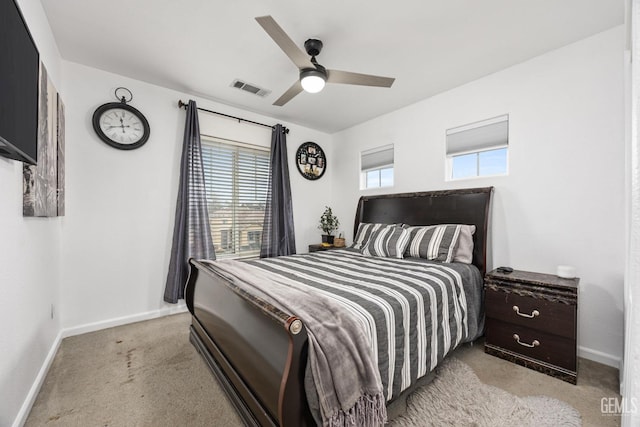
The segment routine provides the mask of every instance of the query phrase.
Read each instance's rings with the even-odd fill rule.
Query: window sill
[[[372,187],[366,188],[360,188],[360,191],[367,191],[385,189],[390,189],[394,187],[394,185],[389,186]]]
[[[469,180],[474,180],[490,178],[494,178],[505,177],[509,176],[508,172],[503,174],[486,175],[476,176],[467,177],[455,178],[445,178],[445,182],[455,182]]]

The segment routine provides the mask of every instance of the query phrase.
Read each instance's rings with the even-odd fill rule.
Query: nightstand
[[[308,252],[310,253],[320,251],[330,250],[337,249],[344,249],[342,248],[338,248],[334,246],[323,246],[320,244],[313,244],[308,246]]]
[[[515,270],[511,273],[505,274],[493,270],[485,276],[485,296],[486,330],[485,352],[555,377],[573,384],[577,383],[577,330],[578,278],[564,279],[553,275],[536,273]]]

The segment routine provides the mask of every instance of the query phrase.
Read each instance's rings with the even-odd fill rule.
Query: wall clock
[[[296,163],[299,171],[305,179],[314,180],[319,179],[324,173],[326,169],[326,158],[324,153],[320,146],[313,142],[306,142],[301,144],[296,153]]]
[[[150,132],[149,124],[146,118],[140,111],[128,104],[132,99],[132,94],[128,89],[120,87],[115,90],[115,94],[119,102],[114,102],[106,103],[98,107],[94,112],[92,121],[94,130],[100,139],[107,144],[115,148],[125,150],[130,150],[138,148],[145,144],[149,138]],[[128,101],[125,96],[118,97],[118,91],[125,91],[129,93]]]

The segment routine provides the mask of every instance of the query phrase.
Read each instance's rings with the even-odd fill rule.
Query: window
[[[393,145],[384,146],[361,152],[361,189],[367,189],[393,186],[394,182],[394,149]]]
[[[220,249],[224,251],[233,250],[233,232],[234,231],[226,229],[228,230],[220,230],[220,246],[219,244]]]
[[[259,255],[266,202],[269,174],[269,149],[246,144],[202,136],[202,152],[209,217],[212,238],[217,258],[231,258],[255,256]]]
[[[508,146],[508,115],[502,116],[447,130],[446,135],[447,171],[447,179],[461,179],[475,177],[507,174]]]
[[[247,242],[249,247],[253,249],[259,250],[261,245],[262,230],[258,231],[248,231],[247,234]]]

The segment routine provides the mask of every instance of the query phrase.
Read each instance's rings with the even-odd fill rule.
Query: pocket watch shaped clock
[[[106,103],[98,107],[94,112],[92,121],[94,130],[100,139],[107,144],[115,148],[125,150],[130,150],[138,148],[145,144],[149,138],[150,132],[149,124],[145,116],[137,109],[126,103],[132,100],[132,95],[127,102],[123,95],[118,102],[114,102]],[[123,87],[116,89],[116,99],[118,96],[118,90],[125,90],[132,93]]]

